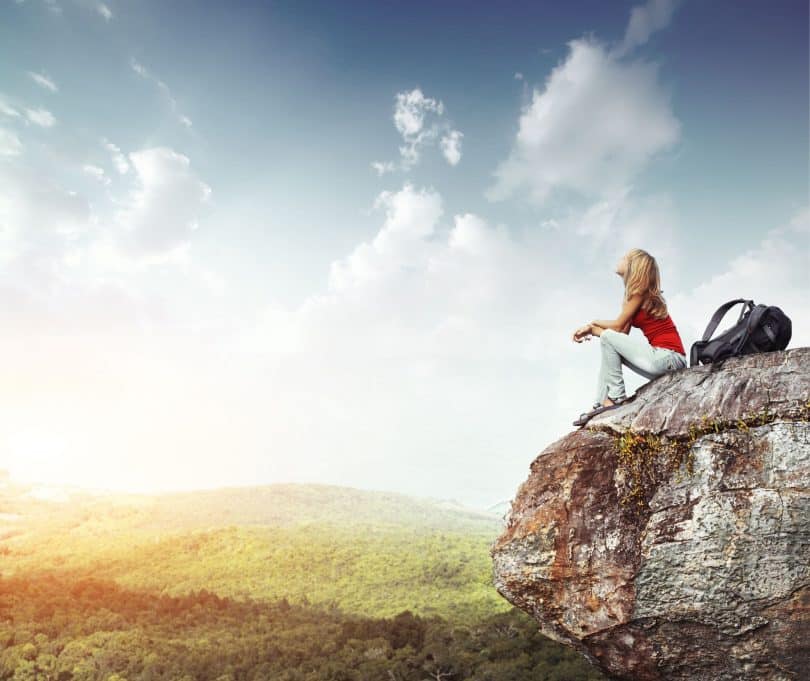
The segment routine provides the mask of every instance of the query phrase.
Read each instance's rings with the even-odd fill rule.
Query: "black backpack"
[[[692,345],[690,353],[690,366],[718,362],[728,357],[770,351],[783,350],[788,346],[792,333],[792,322],[779,307],[754,304],[753,300],[735,299],[719,307],[713,315],[701,339]],[[737,303],[745,303],[736,324],[714,339],[709,340],[726,312]]]

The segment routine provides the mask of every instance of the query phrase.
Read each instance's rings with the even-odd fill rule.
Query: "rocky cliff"
[[[494,583],[501,595],[536,618],[544,635],[573,647],[615,679],[674,680],[808,679],[810,671],[810,346],[729,359],[717,364],[687,368],[664,375],[642,386],[628,403],[598,416],[544,449],[531,464],[529,477],[519,488],[506,517],[506,528],[491,547]]]

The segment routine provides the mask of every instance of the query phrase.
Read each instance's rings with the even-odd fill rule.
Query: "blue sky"
[[[597,347],[570,343],[570,332],[582,323],[618,313],[622,291],[613,266],[627,247],[642,246],[658,258],[670,311],[688,349],[722,301],[742,296],[781,306],[795,320],[792,347],[808,344],[808,8],[806,2],[680,2],[324,3],[98,2],[87,0],[5,0],[0,9],[0,249],[6,381],[0,399],[13,416],[0,431],[9,469],[16,477],[124,489],[160,490],[285,481],[324,482],[450,498],[481,507],[510,498],[537,452],[570,429],[570,421],[591,404],[598,366]],[[628,374],[630,390],[645,381]]]

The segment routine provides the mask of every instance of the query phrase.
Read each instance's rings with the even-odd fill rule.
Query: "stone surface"
[[[586,426],[554,442],[536,457],[508,512],[504,531],[491,547],[494,585],[507,600],[534,616],[544,634],[575,648],[615,679],[717,680],[810,679],[810,347],[801,348],[730,358],[718,364],[681,369],[646,383],[627,404],[593,418]],[[627,429],[667,441],[692,437],[686,448],[693,461],[691,474],[683,464],[646,481],[646,502],[640,508],[622,504],[629,474],[616,443]]]

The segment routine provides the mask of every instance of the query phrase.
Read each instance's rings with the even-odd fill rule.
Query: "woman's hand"
[[[572,337],[573,341],[580,343],[584,340],[590,340],[592,332],[592,326],[590,323],[579,328],[574,332]]]

